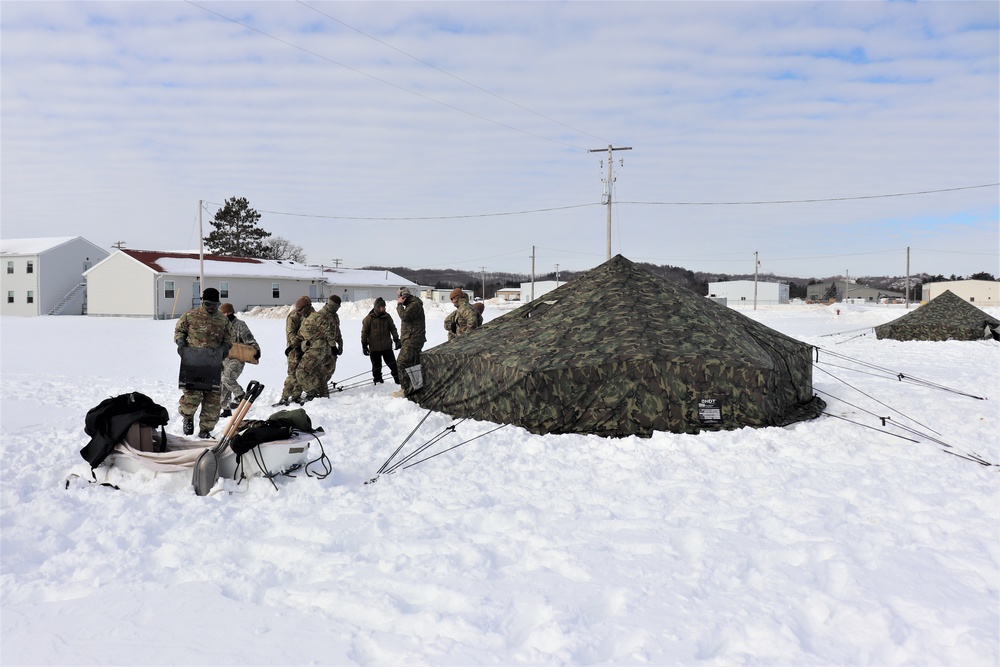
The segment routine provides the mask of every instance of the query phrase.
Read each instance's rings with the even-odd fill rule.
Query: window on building
[[[14,295],[14,291],[8,291],[7,296],[7,303],[14,303],[15,299]]]
[[[219,285],[220,299],[229,299],[229,282],[220,282]]]
[[[175,281],[169,280],[164,282],[164,298],[169,299],[175,298]]]
[[[27,294],[27,303],[31,304],[32,303],[34,302],[34,295],[33,291],[28,291]]]
[[[31,274],[33,273],[33,261],[28,260],[27,263],[26,273]]]
[[[13,274],[14,272],[14,262],[12,261],[8,261],[7,264],[7,273],[9,274]]]
[[[970,296],[970,302],[974,302],[975,301],[975,297],[974,296]]]
[[[276,299],[280,298],[280,283],[272,283],[272,298]]]

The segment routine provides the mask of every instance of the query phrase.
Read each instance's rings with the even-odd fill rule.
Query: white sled
[[[218,443],[214,440],[191,440],[167,433],[166,451],[161,453],[148,452],[135,449],[126,442],[119,443],[104,464],[131,473],[141,470],[150,470],[156,472],[186,472],[190,474],[199,456]],[[309,463],[310,444],[317,439],[313,434],[296,432],[288,439],[262,443],[242,456],[241,472],[245,477],[264,476],[269,477],[291,471]],[[235,453],[227,446],[219,455],[219,475],[224,478],[235,479],[238,463]]]

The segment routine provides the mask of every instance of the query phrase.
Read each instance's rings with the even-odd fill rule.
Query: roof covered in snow
[[[274,260],[213,255],[204,255],[204,275],[214,277],[252,277],[306,280],[323,280],[332,285],[415,286],[413,282],[389,271],[365,270],[325,267],[304,264],[291,260]],[[124,249],[120,251],[159,273],[175,275],[200,275],[199,255],[194,253]]]
[[[74,240],[83,237],[42,237],[38,238],[6,239],[0,240],[0,254],[5,255],[37,255]]]

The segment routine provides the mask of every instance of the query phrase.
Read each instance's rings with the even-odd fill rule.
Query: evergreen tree
[[[835,280],[828,289],[824,293],[824,299],[838,299],[839,297],[838,292]]]
[[[234,197],[226,200],[225,205],[217,211],[211,223],[216,229],[203,239],[210,253],[225,256],[257,258],[267,258],[270,246],[263,240],[272,235],[257,225],[261,215],[249,206],[247,199]]]

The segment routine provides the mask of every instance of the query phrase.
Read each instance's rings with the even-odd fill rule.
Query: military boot
[[[183,433],[186,437],[194,434],[194,428],[193,415],[189,416],[183,416]]]

